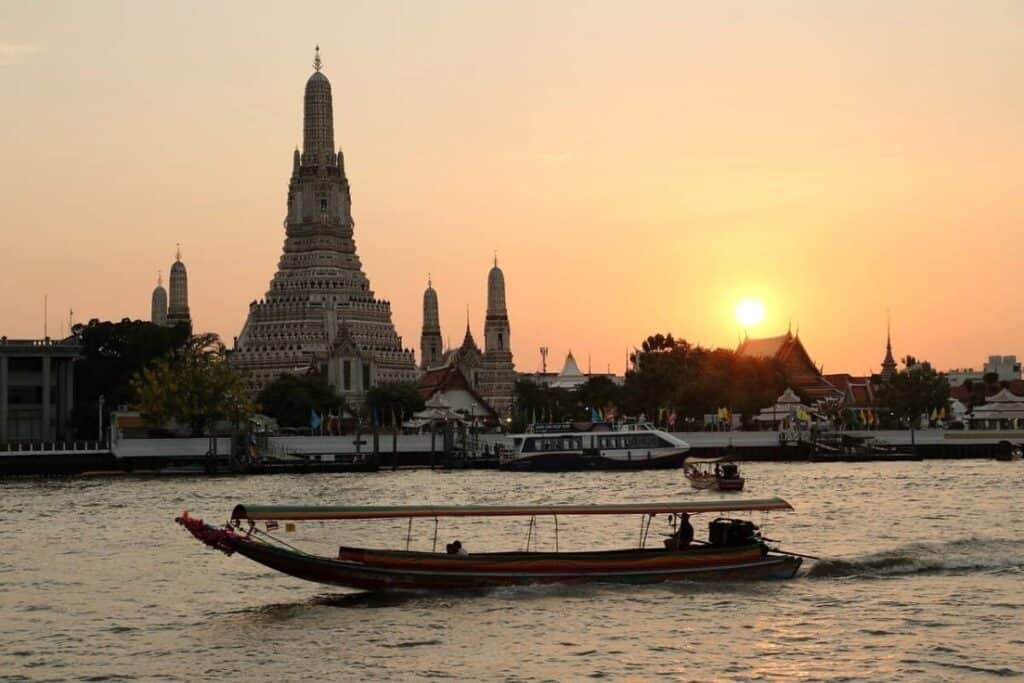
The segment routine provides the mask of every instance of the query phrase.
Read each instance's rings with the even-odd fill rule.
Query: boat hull
[[[764,555],[758,545],[741,548],[707,548],[679,551],[636,550],[601,553],[525,553],[452,556],[430,553],[410,553],[342,548],[337,559],[309,555],[261,542],[237,538],[234,551],[254,561],[297,578],[324,584],[369,590],[454,590],[537,584],[573,584],[589,582],[643,584],[676,581],[779,579],[793,578],[801,564],[800,558],[783,555]]]
[[[518,471],[543,471],[548,472],[579,471],[673,469],[682,467],[685,456],[685,451],[663,455],[645,454],[632,457],[611,457],[597,453],[574,452],[548,452],[531,455],[521,455],[503,460],[500,464],[500,469]]]

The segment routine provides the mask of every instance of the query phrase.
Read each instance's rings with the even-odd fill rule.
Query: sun
[[[745,328],[755,326],[764,320],[765,312],[765,308],[763,303],[759,299],[745,298],[739,302],[736,306],[735,312],[737,321]]]

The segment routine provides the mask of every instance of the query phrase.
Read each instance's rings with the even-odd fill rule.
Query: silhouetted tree
[[[281,427],[310,427],[313,411],[326,420],[325,413],[341,414],[345,407],[345,400],[336,394],[321,375],[303,375],[283,374],[269,384],[260,393],[257,400],[261,412],[274,418]]]
[[[424,406],[424,400],[420,395],[416,384],[411,382],[397,382],[384,384],[371,388],[367,393],[365,408],[370,421],[379,425],[387,424],[394,426],[418,411],[423,410]]]
[[[160,427],[170,420],[189,425],[192,436],[202,436],[216,422],[227,419],[238,425],[253,413],[255,407],[249,395],[247,383],[241,373],[228,366],[224,346],[216,335],[208,333],[189,338],[183,347],[154,361],[135,375],[132,381],[136,405],[150,426]]]
[[[134,398],[131,382],[133,376],[154,360],[182,348],[191,336],[187,325],[165,327],[138,320],[124,319],[117,323],[92,319],[86,324],[77,324],[72,327],[71,334],[82,347],[82,357],[74,363],[74,403],[72,421],[76,437],[86,439],[97,438],[98,397],[104,396],[105,415],[118,406],[130,404]]]

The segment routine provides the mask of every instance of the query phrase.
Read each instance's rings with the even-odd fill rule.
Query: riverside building
[[[287,194],[284,245],[278,267],[264,296],[250,304],[247,319],[229,357],[231,365],[248,373],[254,394],[283,373],[303,373],[313,369],[325,375],[335,391],[357,406],[371,387],[384,383],[415,381],[418,375],[412,350],[404,348],[393,324],[390,303],[376,295],[362,269],[354,241],[350,190],[341,149],[334,148],[332,86],[323,72],[318,47],[313,72],[305,85],[303,141],[302,151],[295,149]]]

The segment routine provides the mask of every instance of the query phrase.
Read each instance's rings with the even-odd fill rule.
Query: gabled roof
[[[471,395],[475,401],[490,413],[491,417],[497,417],[497,413],[493,409],[472,387],[461,371],[457,366],[447,366],[426,372],[420,379],[418,386],[418,392],[425,401],[431,401],[433,397],[441,392],[456,390],[465,391]]]
[[[736,353],[740,356],[775,360],[782,365],[790,382],[797,390],[814,399],[833,396],[844,393],[828,382],[814,364],[799,337],[788,332],[784,335],[758,339],[745,338],[738,347]]]
[[[767,358],[776,358],[784,351],[786,347],[793,338],[789,333],[780,336],[757,339],[745,338],[740,344],[736,351],[737,355],[752,357]]]

